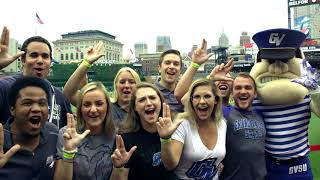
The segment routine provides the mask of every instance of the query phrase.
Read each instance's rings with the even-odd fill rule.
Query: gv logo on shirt
[[[212,180],[212,178],[216,175],[217,171],[217,169],[215,163],[217,159],[218,158],[211,158],[200,161],[194,162],[191,167],[186,173],[187,176],[196,180]]]

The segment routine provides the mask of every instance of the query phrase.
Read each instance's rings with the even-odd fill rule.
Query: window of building
[[[64,60],[64,55],[62,53],[60,56],[61,61],[62,60]]]
[[[108,61],[108,52],[106,52],[106,56],[105,56]]]
[[[65,56],[65,60],[69,60],[68,54],[66,52]]]
[[[74,59],[78,60],[79,58],[78,53],[76,53],[76,58]]]
[[[84,56],[83,52],[81,52],[80,57],[80,59],[84,59]]]
[[[73,60],[73,53],[71,53],[70,56],[70,60]]]

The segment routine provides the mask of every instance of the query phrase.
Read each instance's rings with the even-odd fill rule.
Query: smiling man
[[[177,50],[171,49],[166,51],[161,54],[159,64],[158,66],[158,70],[160,74],[160,78],[155,82],[155,86],[161,91],[168,104],[169,104],[170,108],[173,113],[183,112],[183,105],[176,98],[174,93],[176,86],[178,78],[179,78],[182,66],[182,58],[179,51]]]
[[[0,123],[0,180],[49,179],[47,180],[53,179],[56,151],[56,145],[58,133],[57,127],[51,123],[47,123],[48,113],[48,104],[49,92],[47,82],[40,78],[28,76],[19,79],[11,86],[9,97],[10,111],[12,116],[3,127]]]
[[[21,48],[22,52],[21,52],[14,56],[10,56],[8,53],[9,43],[9,31],[5,26],[1,35],[0,48],[0,68],[4,68],[12,62],[21,56],[22,66],[23,64],[22,74],[12,75],[14,76],[8,76],[0,79],[0,123],[5,123],[10,116],[10,112],[8,100],[9,89],[14,82],[18,79],[24,76],[33,76],[41,78],[45,78],[49,75],[49,71],[52,59],[52,49],[50,43],[45,39],[39,36],[30,37],[24,42]],[[66,113],[71,111],[70,105],[59,89],[53,86],[47,81],[48,85],[49,98],[49,113],[48,120],[56,124],[59,128],[65,126],[67,121],[66,117]]]
[[[265,149],[265,140],[266,132],[262,116],[255,111],[252,107],[253,100],[257,95],[256,85],[254,80],[249,74],[239,73],[234,80],[232,94],[235,102],[235,106],[226,117],[227,127],[226,156],[222,163],[224,166],[220,179],[237,180],[237,179],[256,180],[263,180],[266,174],[265,157],[264,153]]]

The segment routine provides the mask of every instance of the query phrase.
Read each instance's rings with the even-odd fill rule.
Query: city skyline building
[[[157,36],[156,47],[156,52],[163,52],[172,48],[171,43],[170,36]]]
[[[139,43],[135,43],[134,46],[134,50],[135,50],[134,54],[137,59],[140,55],[141,54],[147,54],[148,52],[148,47],[147,43],[143,42]]]
[[[249,33],[245,31],[241,33],[240,40],[240,46],[243,47],[247,46],[250,42],[251,44],[251,38],[249,34],[247,34]]]
[[[122,61],[123,57],[122,58],[123,50],[123,44],[116,40],[116,36],[97,30],[86,30],[84,31],[70,32],[66,34],[62,34],[62,38],[55,41],[53,41],[54,47],[54,59],[59,62],[63,63],[76,62],[82,61],[89,47],[93,47],[100,41],[104,42],[104,47],[103,52],[105,56],[99,59],[96,63],[117,63]]]
[[[229,47],[229,40],[227,36],[223,30],[220,36],[218,41],[218,45],[221,47]]]

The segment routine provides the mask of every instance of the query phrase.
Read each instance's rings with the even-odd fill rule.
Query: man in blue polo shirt
[[[58,129],[54,124],[47,122],[48,114],[48,100],[49,96],[48,85],[44,79],[30,76],[17,79],[10,89],[9,97],[10,111],[12,116],[3,127],[0,123],[0,180],[23,180],[44,179],[48,180],[53,179],[54,173],[54,168],[56,157],[56,145],[58,133]]]
[[[182,58],[179,51],[177,50],[171,49],[166,51],[161,54],[159,64],[158,66],[158,70],[160,74],[160,78],[155,82],[155,86],[161,91],[164,97],[169,105],[171,110],[174,114],[176,113],[183,112],[183,106],[180,101],[177,100],[174,93],[176,86],[178,78],[179,78],[182,66]]]
[[[0,123],[5,123],[10,116],[10,112],[8,100],[9,89],[14,82],[18,79],[24,76],[34,76],[42,78],[46,78],[49,74],[49,71],[52,59],[52,48],[49,42],[45,39],[39,36],[30,37],[24,42],[21,48],[22,52],[14,56],[10,56],[8,53],[9,43],[9,30],[5,26],[1,35],[0,46],[0,69],[5,67],[18,58],[21,57],[21,61],[23,65],[22,72],[21,74],[14,75],[5,77],[0,79]],[[66,113],[71,111],[70,105],[59,89],[55,87],[50,85],[48,87],[49,97],[49,112],[48,121],[54,123],[60,128],[67,124],[67,120]],[[48,85],[50,83],[47,81]]]

